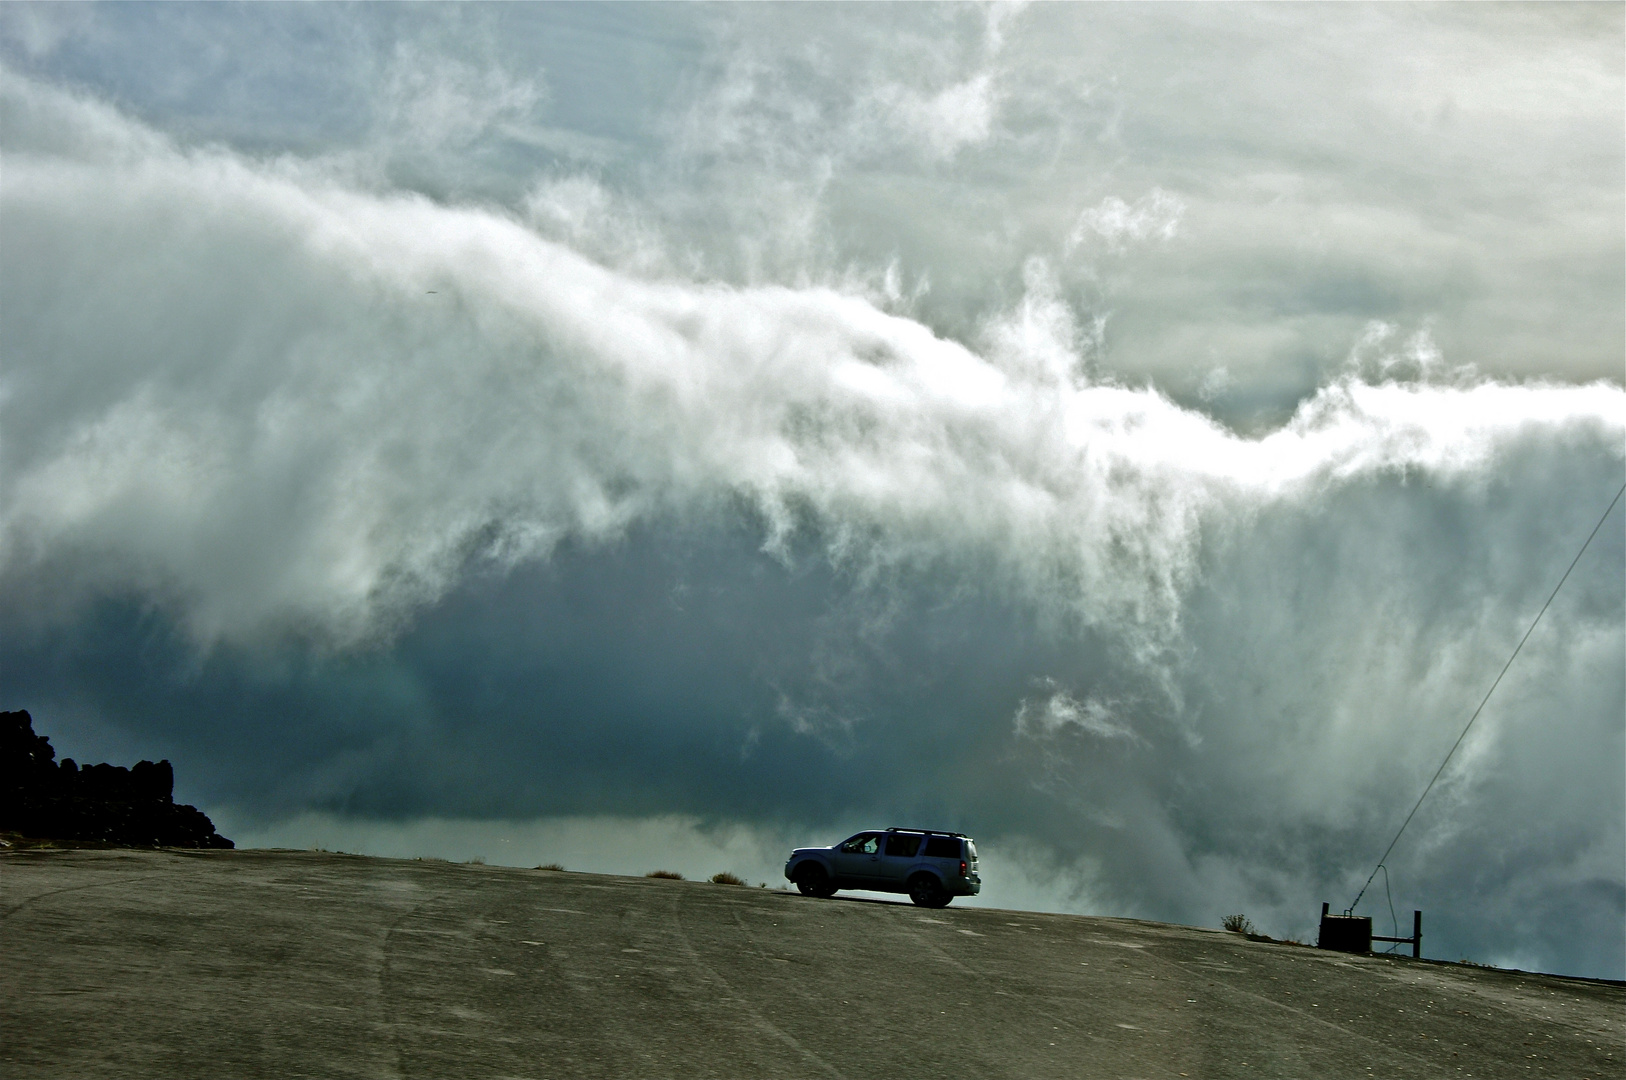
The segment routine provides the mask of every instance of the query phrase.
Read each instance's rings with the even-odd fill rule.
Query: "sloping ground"
[[[0,861],[0,1074],[21,1077],[398,1077],[1224,1077],[1621,1077],[1626,988],[1608,984],[1256,943],[1222,932],[1121,920],[832,900],[732,886],[309,853],[80,851],[6,853]]]

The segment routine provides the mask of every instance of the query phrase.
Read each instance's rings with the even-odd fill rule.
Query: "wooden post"
[[[1421,954],[1421,934],[1422,914],[1420,910],[1414,910],[1413,947],[1413,954],[1414,958],[1420,958]]]

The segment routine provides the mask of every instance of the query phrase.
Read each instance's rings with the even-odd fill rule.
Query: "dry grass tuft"
[[[656,870],[646,874],[646,878],[651,878],[677,880],[684,880],[683,875],[674,871],[662,870]]]
[[[485,860],[483,856],[476,856],[466,861],[466,864],[471,865],[485,865]]]
[[[554,862],[537,866],[535,870],[552,871],[565,872],[565,868],[560,863]]]
[[[1222,918],[1222,925],[1225,930],[1251,936],[1257,933],[1251,921],[1243,914],[1239,913],[1234,915],[1228,915]]]
[[[732,873],[726,871],[715,874],[709,879],[711,883],[743,886],[748,883]]]

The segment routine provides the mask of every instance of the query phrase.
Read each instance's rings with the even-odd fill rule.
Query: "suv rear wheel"
[[[920,873],[913,876],[908,882],[910,898],[915,905],[930,908],[941,908],[947,906],[953,897],[934,876],[926,873]]]
[[[834,895],[837,890],[825,871],[815,863],[809,863],[797,869],[796,885],[802,895],[826,898]]]

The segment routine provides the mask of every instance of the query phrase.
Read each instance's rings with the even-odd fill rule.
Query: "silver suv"
[[[806,896],[829,897],[841,888],[906,893],[916,905],[935,908],[946,906],[956,895],[978,895],[981,884],[974,841],[960,833],[894,827],[881,831],[862,832],[832,847],[795,848],[785,866],[785,876]]]

